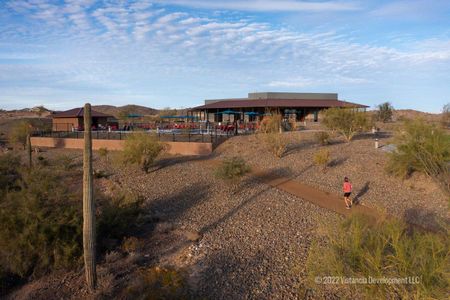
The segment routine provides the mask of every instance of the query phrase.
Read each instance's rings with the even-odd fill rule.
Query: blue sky
[[[84,103],[122,105],[133,103],[157,108],[170,107],[188,107],[202,104],[204,98],[244,97],[251,91],[338,92],[340,99],[362,103],[372,106],[388,100],[397,108],[409,108],[438,113],[444,104],[450,102],[450,0],[347,1],[247,0],[243,1],[171,0],[160,1],[28,0],[0,1],[0,108],[12,109],[42,105],[54,109],[68,109]]]

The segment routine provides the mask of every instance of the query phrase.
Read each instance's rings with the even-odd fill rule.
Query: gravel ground
[[[283,158],[277,159],[268,152],[262,140],[257,136],[239,136],[229,140],[218,147],[216,151],[220,157],[239,155],[251,164],[263,168],[280,170],[303,182],[340,196],[344,176],[348,176],[353,184],[354,191],[352,196],[365,205],[383,210],[392,215],[405,217],[409,221],[427,226],[435,226],[436,216],[447,220],[450,216],[448,209],[448,199],[435,183],[424,175],[416,174],[407,180],[399,179],[386,174],[385,167],[388,157],[386,152],[375,148],[372,136],[358,138],[350,143],[345,143],[341,138],[335,138],[332,144],[328,146],[319,146],[314,140],[313,133],[301,132],[295,133],[285,133],[292,144]],[[313,161],[314,153],[321,148],[327,148],[331,154],[331,165],[325,173],[321,171],[321,167],[315,166]],[[389,138],[380,138],[380,145],[385,145],[389,142]]]
[[[300,199],[257,182],[252,177],[248,177],[238,184],[231,185],[215,178],[213,174],[213,166],[201,160],[177,158],[175,164],[166,162],[166,166],[150,174],[145,174],[132,168],[123,168],[110,179],[145,196],[150,213],[162,222],[170,222],[177,228],[198,233],[202,238],[188,249],[187,256],[196,269],[194,295],[208,299],[297,299],[299,285],[305,274],[305,264],[310,244],[315,235],[318,222],[326,221],[333,225],[342,217]]]

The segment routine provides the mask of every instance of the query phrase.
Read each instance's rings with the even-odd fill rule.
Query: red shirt
[[[343,187],[343,191],[346,193],[350,193],[352,190],[352,186],[350,182],[344,182]]]

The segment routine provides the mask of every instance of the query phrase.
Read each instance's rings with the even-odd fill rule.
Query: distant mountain
[[[116,107],[117,106],[107,105],[97,105],[92,107],[93,110],[118,117],[122,114],[133,114],[146,116],[147,115],[155,115],[159,112],[157,111],[159,110],[151,108],[143,106],[135,105],[128,105]]]

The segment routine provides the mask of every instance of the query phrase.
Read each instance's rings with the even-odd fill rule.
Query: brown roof
[[[70,118],[83,117],[84,115],[84,108],[82,107],[80,108],[76,108],[54,114],[54,115],[51,116],[54,118]],[[91,116],[94,117],[113,117],[115,116],[105,114],[103,113],[92,110],[91,111]]]
[[[292,99],[249,99],[247,100],[229,100],[219,101],[192,108],[193,110],[208,109],[244,108],[259,107],[312,107],[321,108],[340,107],[344,107],[367,108],[368,106],[363,105],[344,101],[340,100],[320,100],[312,99],[314,100]]]

